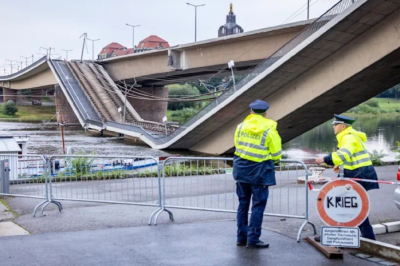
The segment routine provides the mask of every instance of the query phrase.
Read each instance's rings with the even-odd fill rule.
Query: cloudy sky
[[[83,40],[79,38],[85,31],[90,39],[101,39],[95,43],[95,57],[101,48],[112,42],[117,42],[127,47],[132,47],[132,29],[124,24],[142,25],[135,29],[135,44],[150,35],[157,35],[166,40],[172,45],[190,43],[194,41],[194,8],[186,4],[188,0],[70,0],[0,0],[0,28],[2,35],[0,39],[0,75],[4,75],[4,66],[8,75],[10,71],[7,60],[26,61],[21,56],[33,56],[36,60],[43,55],[37,54],[47,52],[39,47],[55,47],[55,53],[64,58],[66,53],[62,49],[73,50],[69,55],[69,59],[80,58]],[[193,4],[206,4],[198,8],[197,33],[197,40],[203,40],[217,37],[217,29],[225,23],[226,16],[229,10],[229,5],[232,1],[238,24],[246,31],[274,26],[306,19],[305,7],[308,0],[189,0]],[[314,18],[320,15],[335,4],[339,0],[311,0],[310,17]],[[84,58],[90,59],[92,55],[92,46],[90,41],[88,54],[85,50]]]

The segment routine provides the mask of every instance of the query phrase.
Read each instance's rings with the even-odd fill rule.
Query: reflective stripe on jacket
[[[365,133],[354,130],[351,126],[341,132],[337,134],[338,146],[339,149],[335,152],[332,153],[332,160],[335,165],[343,165],[344,169],[350,170],[354,170],[364,166],[368,166],[372,165],[369,154],[365,148],[364,143],[367,139]]]
[[[276,129],[277,125],[277,122],[266,118],[258,114],[251,114],[246,117],[243,123],[239,124],[235,133],[235,149],[236,147],[235,155],[247,160],[258,162],[269,160],[278,160],[282,158],[281,139]]]

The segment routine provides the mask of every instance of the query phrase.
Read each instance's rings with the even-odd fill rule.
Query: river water
[[[147,146],[128,139],[123,139],[116,137],[101,137],[98,132],[85,132],[81,127],[67,127],[65,131],[65,142],[67,147],[72,147],[75,152],[86,152],[87,155],[93,152],[99,155],[166,156],[177,151],[163,151],[152,149]],[[388,154],[382,159],[385,161],[394,161],[397,154],[393,151],[396,147],[396,141],[400,141],[400,116],[380,116],[378,117],[358,118],[353,127],[357,130],[361,130],[367,134],[368,140],[366,144],[367,148],[371,153],[374,150]],[[33,154],[62,154],[62,148],[61,135],[57,125],[43,127],[43,124],[35,123],[0,122],[0,135],[24,136],[27,135],[31,138],[28,144],[28,153]],[[316,157],[324,155],[331,152],[335,149],[337,142],[331,126],[331,120],[282,145],[285,153],[289,159],[299,159],[308,162],[312,162]],[[182,155],[190,155],[190,152],[186,152],[178,151]]]
[[[382,152],[387,155],[381,159],[384,161],[394,161],[397,153],[393,151],[397,146],[396,141],[400,141],[400,116],[378,116],[376,117],[361,117],[354,123],[353,128],[366,133],[368,140],[366,144],[366,147],[369,152],[375,151]],[[288,158],[294,158],[309,162],[319,156],[322,156],[334,151],[337,145],[337,141],[332,129],[331,120],[307,132],[283,145],[283,148]]]

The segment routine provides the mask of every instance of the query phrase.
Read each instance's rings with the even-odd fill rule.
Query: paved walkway
[[[377,264],[356,257],[346,253],[344,260],[328,260],[306,242],[297,243],[294,239],[269,231],[265,230],[262,238],[271,244],[270,249],[260,250],[252,250],[236,246],[235,238],[236,224],[232,221],[200,223],[191,224],[148,226],[125,228],[119,228],[74,232],[50,233],[38,235],[6,237],[1,238],[0,262],[2,266],[27,265],[76,265],[169,265],[228,265],[232,266],[255,265],[375,265]]]

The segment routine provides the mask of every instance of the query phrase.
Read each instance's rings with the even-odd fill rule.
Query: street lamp
[[[309,14],[310,4],[310,0],[307,0],[307,20],[309,20]]]
[[[126,25],[132,27],[132,44],[133,54],[134,52],[134,46],[135,48],[134,43],[134,31],[135,27],[139,27],[142,25],[133,25],[126,23]]]
[[[6,59],[5,61],[6,61],[10,62],[9,66],[10,64],[10,73],[12,74],[13,73],[12,69],[15,68],[13,66],[13,62],[18,62],[15,60],[10,60]]]
[[[192,4],[188,3],[186,4],[194,7],[195,7],[195,43],[197,40],[197,7],[205,6],[205,4],[197,5]]]
[[[92,39],[88,38],[86,39],[92,41],[92,61],[94,61],[94,43],[95,41],[99,41],[101,39]]]
[[[25,58],[26,62],[26,68],[28,64],[28,58],[32,58],[30,57],[26,57],[22,56],[20,57]]]
[[[68,62],[68,52],[72,51],[74,50],[69,50],[61,49],[66,52],[66,59]]]

